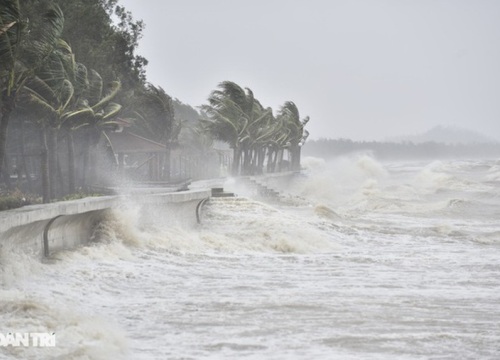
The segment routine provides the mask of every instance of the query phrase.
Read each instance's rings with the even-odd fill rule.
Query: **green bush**
[[[25,194],[18,190],[13,191],[0,191],[0,211],[18,208],[23,206],[41,202],[37,198],[29,194]]]
[[[63,197],[62,199],[63,201],[74,200],[80,199],[88,197],[95,197],[104,196],[102,195],[103,194],[78,192],[78,193],[69,194]]]

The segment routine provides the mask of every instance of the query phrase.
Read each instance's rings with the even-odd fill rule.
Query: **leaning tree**
[[[252,91],[248,88],[244,89],[235,83],[230,81],[224,81],[218,85],[218,89],[214,90],[210,95],[208,99],[208,104],[202,105],[201,110],[207,115],[207,119],[202,120],[206,130],[209,132],[214,139],[227,143],[233,150],[233,162],[232,171],[233,175],[239,175],[241,160],[243,154],[247,155],[250,136],[248,130],[249,126],[253,123],[256,118],[255,106],[258,106]]]
[[[296,171],[300,171],[300,160],[301,148],[305,141],[309,133],[304,128],[309,120],[308,116],[301,120],[297,106],[291,101],[287,101],[280,109],[277,116],[283,123],[286,135],[284,141],[286,141],[285,145],[291,156],[291,170]]]
[[[47,59],[56,49],[63,30],[64,18],[60,8],[49,3],[42,11],[38,21],[28,21],[22,10],[18,0],[0,0],[0,127],[0,176],[7,178],[6,174],[7,170],[4,167],[6,151],[7,132],[12,112],[16,105],[20,91],[28,79],[32,78],[36,70],[43,66]],[[32,5],[38,7],[46,5],[27,1],[24,5]]]
[[[136,99],[134,116],[139,122],[135,125],[139,125],[139,131],[145,136],[165,145],[165,153],[162,178],[168,181],[171,179],[171,152],[174,147],[178,145],[178,138],[182,128],[182,121],[176,118],[173,100],[165,91],[162,87],[156,86],[148,83],[144,90],[137,94]]]

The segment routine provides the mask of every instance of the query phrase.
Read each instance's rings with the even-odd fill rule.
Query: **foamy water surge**
[[[205,207],[202,225],[192,229],[169,228],[160,226],[144,228],[135,221],[137,214],[133,206],[118,211],[95,233],[95,244],[70,252],[59,253],[50,263],[39,263],[20,254],[2,255],[0,278],[0,324],[2,332],[55,332],[57,344],[54,348],[0,347],[0,358],[11,359],[345,359],[498,359],[500,354],[500,195],[497,164],[492,161],[462,161],[382,164],[367,156],[360,156],[325,164],[319,160],[309,161],[308,176],[297,180],[286,192],[287,198],[300,197],[303,201],[264,202],[242,197],[211,200]]]

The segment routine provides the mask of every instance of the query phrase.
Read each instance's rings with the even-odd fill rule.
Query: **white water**
[[[0,347],[0,358],[11,359],[443,359],[499,359],[500,352],[500,163],[493,161],[453,161],[381,164],[366,155],[325,164],[315,159],[309,159],[308,177],[298,180],[287,192],[294,195],[278,204],[267,204],[246,198],[214,199],[206,207],[202,226],[188,230],[161,227],[144,229],[134,222],[136,215],[134,208],[123,209],[99,231],[97,244],[61,254],[51,263],[45,265],[17,254],[1,260],[0,287],[0,332],[56,332],[56,348]]]

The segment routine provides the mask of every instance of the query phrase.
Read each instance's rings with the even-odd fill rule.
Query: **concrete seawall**
[[[41,259],[63,249],[71,249],[89,242],[96,226],[102,221],[115,209],[130,204],[140,207],[141,223],[178,224],[185,226],[192,226],[200,219],[201,203],[210,197],[210,189],[200,189],[177,192],[169,192],[161,193],[158,189],[155,193],[137,192],[129,195],[96,197],[41,205],[33,205],[7,211],[0,212],[0,255],[5,255],[12,251],[25,253]]]

